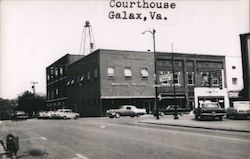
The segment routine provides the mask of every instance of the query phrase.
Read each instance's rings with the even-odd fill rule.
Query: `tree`
[[[4,99],[0,98],[0,120],[6,119],[10,119],[11,115],[13,112],[15,108],[16,104],[16,100],[12,100]]]
[[[27,91],[22,94],[22,95],[18,97],[18,103],[17,110],[21,110],[26,112],[27,113],[31,116],[34,113],[32,112],[37,112],[37,111],[46,109],[47,108],[46,105],[46,98],[44,97],[38,96],[40,95],[35,95],[32,93],[28,91]]]

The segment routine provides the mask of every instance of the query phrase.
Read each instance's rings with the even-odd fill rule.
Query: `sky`
[[[172,48],[170,43],[173,43],[173,51],[181,53],[193,53],[211,55],[224,55],[226,58],[226,67],[229,68],[233,65],[237,65],[238,70],[233,74],[228,73],[228,79],[236,75],[242,78],[242,72],[239,34],[245,33],[249,33],[249,0],[177,0],[166,1],[159,0],[145,2],[164,3],[169,6],[174,2],[176,7],[170,8],[141,8],[137,5],[132,5],[132,8],[117,7],[123,2],[141,3],[144,0],[34,0],[0,0],[0,22],[1,26],[0,31],[0,98],[14,99],[25,91],[32,91],[30,82],[38,82],[36,89],[37,93],[45,94],[46,90],[46,67],[54,62],[61,57],[68,53],[73,54],[83,54],[80,50],[80,45],[85,21],[90,21],[92,28],[96,49],[112,49],[142,51],[153,50],[152,36],[150,33],[142,34],[142,31],[156,29],[156,51],[167,52],[171,52]],[[137,19],[114,19],[112,13],[116,13],[116,17],[123,16],[126,11],[126,15],[132,13]],[[242,89],[243,85],[241,79],[236,88],[232,86],[231,89]],[[151,16],[156,15],[161,16],[161,19],[151,19]]]

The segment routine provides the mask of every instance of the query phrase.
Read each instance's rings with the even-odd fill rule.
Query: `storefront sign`
[[[133,83],[120,82],[116,82],[118,83],[113,82],[112,84],[111,82],[111,86],[127,86],[125,87],[129,86],[133,86],[142,87],[146,86],[146,83],[137,83],[131,82]]]

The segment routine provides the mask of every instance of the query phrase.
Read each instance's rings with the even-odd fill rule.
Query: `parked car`
[[[222,120],[224,115],[226,114],[226,112],[224,108],[221,108],[220,104],[217,102],[203,102],[198,106],[199,107],[194,109],[195,118],[197,119],[212,118],[212,119],[219,118],[217,119]]]
[[[168,105],[168,106],[164,108],[163,106],[163,108],[159,108],[159,112],[160,114],[169,115],[174,115],[175,113],[175,105]],[[183,108],[178,105],[176,105],[177,113],[177,114],[181,114],[180,115],[187,113],[186,114],[190,112],[192,110],[189,108]]]
[[[130,105],[123,105],[121,106],[117,109],[111,109],[106,111],[106,115],[111,118],[115,118],[113,117],[119,118],[121,116],[129,116],[133,117],[142,115],[146,114],[146,109],[144,109],[136,108],[136,106]]]
[[[29,115],[23,111],[16,111],[12,114],[12,118],[11,116],[12,120],[27,120],[29,117]]]
[[[53,117],[53,113],[54,115],[55,111],[40,111],[38,117],[38,119],[52,119]]]
[[[73,112],[71,109],[58,109],[57,111],[52,114],[52,118],[61,119],[75,119],[79,118],[80,114],[78,113]]]
[[[233,117],[234,118],[246,118],[250,116],[250,101],[236,101],[232,103],[232,107],[227,108],[226,111],[226,117],[229,118]]]

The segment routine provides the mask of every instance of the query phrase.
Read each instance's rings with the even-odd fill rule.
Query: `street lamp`
[[[174,67],[174,59],[173,50],[171,56],[172,54],[172,61],[171,59],[172,63],[172,71],[173,75],[172,80],[174,95],[174,119],[178,119],[177,107],[176,102],[176,91],[175,87],[174,74],[175,74]],[[172,47],[173,49],[173,45],[172,43]]]
[[[154,28],[151,32],[151,30],[147,30],[141,33],[144,34],[147,32],[151,33],[153,37],[153,47],[154,59],[154,63],[155,71],[154,69],[155,73],[155,101],[154,103],[156,111],[156,119],[159,119],[159,115],[158,104],[157,98],[158,88],[157,82],[158,78],[156,66],[156,58],[157,60],[155,49],[155,34],[156,32]]]

